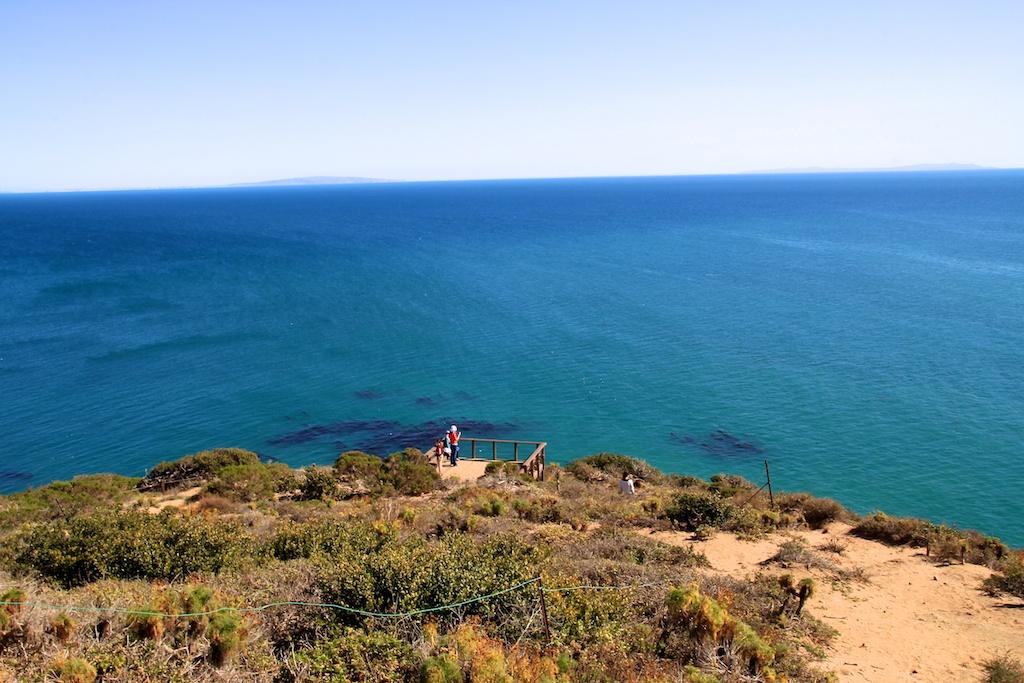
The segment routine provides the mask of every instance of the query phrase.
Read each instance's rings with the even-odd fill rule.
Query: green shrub
[[[526,483],[534,483],[535,481],[532,476],[521,471],[521,462],[507,461],[493,461],[487,463],[485,467],[485,475],[495,477],[506,480],[514,480]],[[548,477],[555,477],[554,469],[555,465],[548,465]]]
[[[991,658],[983,663],[983,668],[985,675],[984,683],[1024,683],[1024,664],[1010,653]]]
[[[891,517],[882,512],[877,512],[864,518],[852,528],[850,533],[865,539],[880,541],[892,545],[909,545],[913,547],[927,546],[929,523],[919,519]]]
[[[733,651],[741,658],[741,662],[721,662],[730,666],[730,673],[751,676],[763,672],[766,680],[776,680],[775,673],[769,667],[775,659],[775,649],[749,625],[733,616],[725,606],[710,596],[702,593],[695,584],[685,589],[673,589],[666,598],[666,628],[662,636],[662,644],[666,651],[686,659],[693,657],[694,653],[702,647],[731,644]]]
[[[739,475],[721,474],[717,474],[712,476],[710,480],[709,489],[724,498],[730,498],[740,493],[751,493],[758,488],[748,480]]]
[[[443,654],[438,656],[428,658],[423,664],[420,675],[421,683],[464,683],[465,678],[459,664],[449,655]]]
[[[626,473],[638,478],[653,482],[660,481],[663,475],[656,469],[640,459],[620,454],[602,452],[573,461],[565,467],[568,472],[584,480],[588,479],[589,467],[618,478]]]
[[[338,490],[338,482],[333,471],[324,468],[310,467],[303,472],[305,476],[301,485],[300,492],[302,500],[330,500],[335,496]]]
[[[296,659],[308,666],[313,679],[320,681],[334,681],[341,683],[352,681],[402,681],[415,680],[422,667],[421,658],[409,644],[384,631],[365,632],[359,629],[345,628],[338,636],[318,641],[315,645],[296,653]],[[432,680],[446,681],[463,679],[437,678]]]
[[[485,517],[499,517],[505,512],[505,501],[495,495],[491,495],[477,500],[474,510],[475,513]]]
[[[132,494],[139,479],[108,474],[75,477],[72,481],[54,482],[42,487],[14,494],[6,498],[7,506],[0,505],[0,529],[11,529],[25,522],[54,520],[87,513],[124,502]]]
[[[181,613],[191,616],[183,617],[185,621],[187,634],[192,637],[200,635],[206,631],[211,615],[207,612],[212,612],[214,607],[212,590],[204,586],[196,586],[181,598],[180,605]]]
[[[675,486],[681,488],[709,488],[708,483],[701,479],[690,475],[682,475],[674,474],[669,476],[670,482]]]
[[[246,630],[241,615],[235,611],[222,611],[214,615],[207,628],[207,635],[210,641],[210,659],[218,667],[223,666],[231,660],[237,654],[246,635]]]
[[[360,451],[346,451],[339,456],[334,465],[334,469],[339,475],[362,480],[369,487],[374,487],[381,482],[384,472],[384,463],[380,457]]]
[[[209,479],[219,474],[227,467],[241,465],[255,465],[260,463],[259,456],[255,453],[241,448],[217,448],[189,455],[175,461],[157,463],[147,474],[139,484],[143,487],[154,485],[168,486],[195,479]]]
[[[586,560],[597,559],[641,565],[667,565],[675,567],[701,567],[708,566],[708,561],[703,554],[695,552],[692,548],[669,545],[640,535],[628,530],[614,527],[601,527],[585,537],[581,537],[573,543],[562,545],[556,549],[559,556]]]
[[[97,672],[95,668],[86,660],[79,658],[71,658],[58,661],[53,668],[53,673],[61,683],[92,683],[96,680]]]
[[[1024,599],[1024,561],[1020,556],[1009,558],[1003,562],[1000,571],[984,581],[984,587],[992,595],[1007,594]]]
[[[811,529],[820,529],[832,522],[840,520],[848,516],[847,510],[835,500],[827,498],[809,498],[802,506],[802,513],[805,521]]]
[[[382,525],[354,524],[349,521],[332,519],[301,523],[290,523],[279,528],[269,542],[269,553],[278,560],[289,560],[322,556],[336,557],[353,554],[360,555],[379,551],[382,547],[395,541],[397,535],[393,527]]]
[[[927,547],[930,557],[942,561],[960,560],[989,567],[996,567],[1010,552],[1009,548],[997,539],[974,531],[963,531],[943,525],[937,525],[920,519],[891,517],[882,512],[877,512],[860,520],[850,533],[857,536],[893,545],[908,545],[912,547]]]
[[[416,449],[409,448],[393,453],[384,459],[359,451],[349,451],[342,454],[335,463],[334,469],[338,476],[347,480],[356,480],[362,482],[371,493],[378,494],[420,495],[437,488],[440,478],[435,466],[429,463],[426,455]]]
[[[730,517],[724,524],[724,528],[745,537],[758,537],[763,535],[767,529],[775,526],[770,523],[771,517],[767,517],[758,509],[749,506],[733,507]]]
[[[511,504],[519,519],[535,523],[554,523],[563,521],[564,517],[559,500],[555,498],[544,497],[533,499],[514,499]]]
[[[559,577],[550,583],[569,590],[546,594],[548,616],[555,641],[571,645],[576,651],[597,650],[602,646],[612,646],[621,651],[635,654],[652,652],[654,635],[648,620],[649,608],[638,591],[590,590],[583,587],[591,581],[569,575]]]
[[[163,616],[168,613],[162,609],[165,605],[158,606],[151,604],[147,604],[136,609],[128,618],[128,630],[136,640],[158,640],[162,638],[170,618]]]
[[[434,466],[430,464],[423,453],[415,449],[406,449],[389,455],[384,464],[386,472],[385,483],[392,487],[398,494],[412,496],[424,494],[435,489],[440,481],[440,476]]]
[[[11,588],[0,595],[0,628],[0,632],[7,630],[13,622],[15,617],[19,615],[23,611],[24,607],[23,603],[27,602],[27,596],[26,592],[18,588]]]
[[[26,532],[20,540],[17,562],[66,587],[78,586],[103,578],[170,580],[198,572],[215,572],[238,567],[255,554],[255,545],[251,536],[236,524],[221,520],[182,516],[171,512],[154,515],[131,511],[112,510],[97,514],[44,524]]]
[[[714,493],[692,492],[684,492],[676,497],[672,504],[665,511],[666,518],[690,532],[700,527],[709,527],[720,528],[732,517],[734,510],[733,505]]]
[[[47,632],[54,636],[59,642],[64,643],[68,642],[74,632],[75,624],[69,615],[65,612],[60,612],[53,616],[47,626]]]
[[[357,553],[350,552],[328,558],[320,564],[316,583],[324,601],[374,612],[401,612],[452,604],[477,596],[503,590],[534,575],[538,558],[536,549],[513,536],[498,536],[480,542],[462,534],[447,534],[433,543],[416,536],[401,542],[395,535],[380,539],[379,543]],[[487,600],[467,605],[460,610],[463,617],[474,614],[525,613],[524,605],[533,605],[535,591],[520,590],[508,592]],[[340,622],[354,625],[364,623],[365,617],[340,612],[335,615]],[[449,612],[437,613],[439,619],[453,618]]]
[[[221,469],[216,478],[208,485],[207,489],[210,493],[245,502],[271,499],[276,491],[279,477],[270,466],[259,463],[242,465],[230,465]]]

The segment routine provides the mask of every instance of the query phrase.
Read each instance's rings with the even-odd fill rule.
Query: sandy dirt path
[[[821,553],[845,569],[860,569],[869,580],[835,583],[819,579],[817,595],[808,603],[808,611],[840,631],[828,651],[823,667],[838,673],[841,681],[884,683],[916,682],[945,683],[981,681],[981,663],[994,655],[1010,653],[1024,659],[1024,601],[988,597],[978,587],[992,573],[989,569],[974,565],[938,566],[927,559],[921,549],[895,548],[847,535],[848,527],[833,524],[829,533],[804,531],[794,533],[816,548],[830,538],[839,537],[848,549],[841,555]],[[715,570],[739,577],[767,569],[759,564],[773,555],[786,537],[778,535],[750,543],[723,532],[704,542],[694,542],[683,532],[646,532],[651,537],[674,545],[690,545],[706,554]],[[815,573],[822,579],[820,569],[801,574]],[[773,567],[766,571],[784,571]]]

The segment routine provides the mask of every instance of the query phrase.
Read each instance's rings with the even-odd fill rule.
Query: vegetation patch
[[[107,578],[163,580],[181,579],[197,572],[215,572],[240,567],[258,557],[257,548],[251,536],[237,524],[223,520],[200,517],[184,517],[172,512],[154,515],[115,508],[101,513],[43,524],[27,531],[15,540],[17,547],[16,564],[68,588]]]
[[[154,466],[138,484],[139,490],[164,489],[212,479],[228,467],[246,465],[260,465],[259,456],[254,452],[238,448],[216,448],[189,455],[174,461],[162,462]]]

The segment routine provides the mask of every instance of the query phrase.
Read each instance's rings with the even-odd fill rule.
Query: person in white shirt
[[[626,472],[624,472],[619,484],[620,493],[627,495],[635,495],[634,477]]]

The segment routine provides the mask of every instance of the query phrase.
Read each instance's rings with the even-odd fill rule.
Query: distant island
[[[363,177],[337,176],[307,176],[300,177],[231,184],[229,187],[272,186],[295,186],[318,185],[361,184],[398,182],[393,180]]]
[[[865,167],[857,168],[851,167],[847,168],[811,167],[765,169],[750,171],[751,174],[791,174],[814,173],[905,172],[952,171],[969,171],[1002,170],[992,167],[987,167],[974,164],[954,163],[939,163],[937,164],[921,164],[887,167]]]

